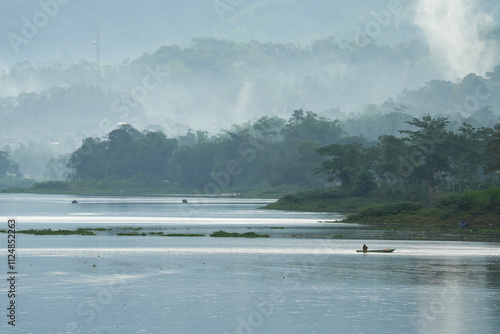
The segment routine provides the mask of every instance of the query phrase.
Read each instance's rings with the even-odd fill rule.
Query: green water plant
[[[84,228],[79,228],[75,230],[53,230],[49,228],[50,229],[34,229],[22,230],[15,232],[18,233],[24,234],[39,235],[95,235],[95,233],[92,229]]]
[[[209,235],[212,237],[235,237],[254,238],[268,238],[271,236],[263,234],[258,234],[254,232],[239,233],[233,232],[235,233],[231,233],[221,230],[220,230]]]

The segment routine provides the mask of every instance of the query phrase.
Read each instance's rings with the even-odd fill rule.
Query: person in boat
[[[367,245],[365,243],[363,246],[363,252],[366,252],[368,249]]]

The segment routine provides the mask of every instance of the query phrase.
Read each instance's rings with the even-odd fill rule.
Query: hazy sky
[[[19,0],[15,2],[1,0],[4,20],[0,21],[1,40],[0,57],[5,65],[24,60],[40,60],[66,54],[76,59],[93,59],[96,28],[100,28],[102,61],[112,62],[127,57],[136,57],[145,52],[152,52],[160,46],[172,44],[188,45],[193,38],[205,35],[236,40],[248,41],[255,38],[260,41],[291,42],[307,45],[310,41],[332,35],[347,39],[355,37],[359,29],[364,30],[367,24],[375,19],[372,14],[387,10],[392,0],[352,0],[348,2],[336,0],[311,1],[285,0],[171,0],[167,1],[95,0],[49,0],[35,1]],[[394,30],[392,26],[376,37],[381,40],[388,37]],[[395,0],[399,8],[407,8],[408,0]],[[389,20],[392,25],[397,17],[393,15]]]
[[[436,60],[442,68],[442,73],[446,79],[455,80],[473,72],[481,75],[492,69],[498,62],[498,45],[491,40],[486,39],[487,32],[496,23],[492,12],[486,12],[484,8],[477,6],[477,1],[471,0],[419,0],[415,17],[417,25],[422,29]]]
[[[152,52],[163,45],[177,44],[187,46],[193,38],[207,35],[241,41],[251,40],[300,43],[307,46],[312,40],[334,35],[338,41],[353,42],[363,33],[379,44],[393,43],[423,36],[428,42],[438,62],[443,66],[443,75],[452,78],[472,72],[483,73],[491,67],[497,57],[496,46],[484,40],[484,32],[494,25],[498,11],[490,11],[496,1],[458,0],[417,0],[352,0],[348,2],[337,0],[189,0],[150,1],[114,0],[45,0],[37,1],[21,0],[15,1],[1,0],[0,41],[0,65],[7,66],[23,60],[40,61],[51,59],[95,60],[95,50],[96,28],[100,28],[100,48],[101,60],[105,63],[113,63],[128,57],[137,57],[146,52]]]

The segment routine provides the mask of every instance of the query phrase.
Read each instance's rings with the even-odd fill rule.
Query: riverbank
[[[494,189],[477,192],[471,191],[443,197],[431,206],[410,202],[394,202],[373,204],[373,198],[343,197],[339,191],[325,190],[313,192],[314,196],[307,197],[302,193],[295,195],[287,195],[272,204],[270,200],[261,201],[260,206],[271,203],[265,207],[287,211],[272,213],[282,220],[289,216],[294,218],[297,211],[320,212],[353,212],[345,217],[339,213],[337,222],[330,218],[319,220],[317,225],[299,226],[276,225],[272,229],[267,226],[257,227],[249,225],[243,226],[239,225],[227,230],[228,234],[237,233],[243,234],[252,231],[267,234],[272,238],[362,239],[420,240],[491,241],[500,241],[500,216],[499,209],[500,190]],[[171,229],[159,230],[155,220],[153,229],[139,233],[132,231],[103,232],[98,234],[109,235],[132,236],[139,235],[164,236],[169,235],[188,236],[192,234],[201,234],[207,236],[224,226],[233,225],[231,219],[215,220],[208,226],[200,227],[200,221],[191,219],[198,211],[208,208],[207,203],[217,204],[221,199],[188,199],[188,204],[183,203],[180,198],[171,199],[164,195],[155,197],[141,195],[134,199],[125,193],[109,201],[107,197],[87,203],[84,198],[79,204],[71,204],[71,196],[56,200],[69,206],[77,212],[83,210],[86,222],[92,223],[92,227],[103,227],[98,222],[103,220],[93,217],[102,207],[115,211],[109,204],[122,202],[142,204],[134,207],[134,210],[148,208],[155,216],[168,208],[168,215],[171,209],[180,210],[181,216],[189,217],[192,224],[179,226]],[[267,216],[265,210],[257,210],[251,216]],[[20,197],[20,201],[31,200],[28,198]],[[235,205],[245,199],[236,199]],[[87,227],[79,224],[73,228]],[[96,203],[108,204],[96,206]],[[51,194],[50,201],[55,200]],[[364,204],[371,204],[360,208]],[[47,208],[43,206],[44,213]]]
[[[200,197],[229,197],[240,196],[248,198],[278,198],[290,193],[299,191],[301,188],[295,185],[291,186],[286,186],[270,187],[266,185],[257,185],[241,187],[225,187],[216,192],[208,192],[203,189],[192,189],[179,186],[173,182],[163,181],[148,182],[143,180],[110,180],[104,181],[82,180],[74,180],[70,181],[46,181],[27,184],[23,186],[10,187],[2,189],[0,186],[0,193],[23,193],[60,195],[89,196],[175,196],[179,194],[183,194],[189,197],[193,196]]]
[[[387,231],[378,235],[378,237],[393,238],[412,240],[453,240],[500,241],[500,188],[493,187],[488,189],[477,191],[471,190],[443,196],[432,202],[423,204],[409,201],[380,203],[380,198],[370,197],[356,197],[346,196],[339,191],[331,190],[324,190],[304,192],[285,196],[275,203],[267,205],[265,209],[319,212],[350,212],[343,222],[363,225],[377,231]],[[405,237],[404,233],[412,235]]]

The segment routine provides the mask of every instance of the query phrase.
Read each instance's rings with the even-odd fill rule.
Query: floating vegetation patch
[[[94,231],[94,229],[86,228],[79,228],[76,230],[53,230],[49,228],[50,229],[34,229],[22,230],[15,232],[18,233],[36,235],[96,235]]]
[[[269,238],[269,235],[259,234],[255,233],[255,232],[237,233],[231,233],[221,230],[220,230],[209,235],[212,237],[235,237],[254,238]]]
[[[285,227],[270,227],[270,229],[285,229]]]
[[[149,235],[156,236],[178,237],[202,237],[206,235],[204,234],[184,233],[173,233],[165,234],[162,232],[150,232]]]
[[[147,236],[147,234],[145,233],[139,233],[135,231],[136,232],[128,233],[117,233],[118,236]]]

